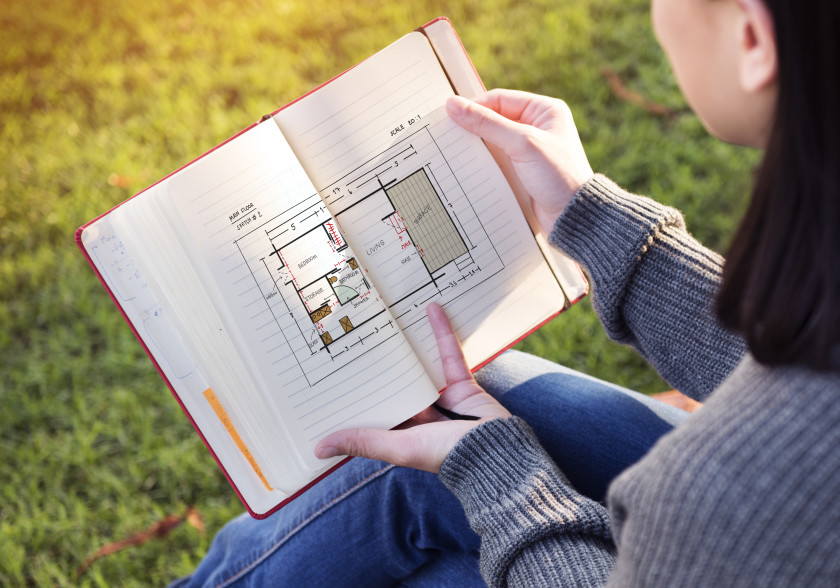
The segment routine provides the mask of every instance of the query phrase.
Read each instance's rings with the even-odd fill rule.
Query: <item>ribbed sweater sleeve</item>
[[[610,337],[619,342],[631,345],[641,353],[673,387],[700,401],[713,391],[734,368],[746,351],[741,338],[725,329],[714,315],[714,297],[719,287],[723,258],[703,247],[687,233],[683,219],[679,212],[647,198],[627,193],[605,177],[598,175],[584,185],[558,220],[549,241],[581,264],[591,277],[593,288],[593,305]]]
[[[440,472],[441,481],[461,500],[471,525],[482,538],[480,566],[482,575],[490,586],[599,586],[604,584],[614,564],[615,552],[611,536],[608,513],[602,505],[577,493],[543,450],[530,428],[520,419],[514,417],[487,422],[470,432],[446,458]]]

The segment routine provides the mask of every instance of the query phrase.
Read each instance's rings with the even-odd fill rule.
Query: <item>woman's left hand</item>
[[[509,412],[477,384],[466,364],[460,344],[442,308],[434,302],[426,309],[436,340],[447,386],[437,403],[445,409],[459,414],[476,416],[479,420],[451,420],[431,406],[396,429],[388,431],[369,429],[351,429],[333,433],[319,442],[315,449],[316,456],[323,459],[340,455],[361,456],[436,473],[446,457],[463,436],[481,423],[495,418],[511,416]]]

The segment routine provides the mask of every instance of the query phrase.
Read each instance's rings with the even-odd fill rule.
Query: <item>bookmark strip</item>
[[[262,473],[256,461],[239,435],[229,418],[225,410],[210,387],[203,392],[205,397],[239,449],[250,464],[261,481],[269,491],[273,490]]]

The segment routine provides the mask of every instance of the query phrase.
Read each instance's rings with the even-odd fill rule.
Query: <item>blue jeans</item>
[[[478,569],[479,538],[470,528],[459,503],[434,475],[357,457],[265,521],[254,520],[246,513],[229,522],[216,536],[207,554],[192,576],[179,581],[176,586],[367,586],[483,586]],[[480,384],[512,412],[529,423],[549,453],[579,491],[597,500],[603,500],[610,481],[639,458],[663,435],[685,417],[687,413],[626,389],[620,388],[527,354],[509,351],[475,374]]]

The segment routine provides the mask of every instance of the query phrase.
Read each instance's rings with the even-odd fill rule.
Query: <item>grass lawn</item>
[[[723,252],[743,204],[756,154],[712,140],[684,104],[650,29],[647,0],[457,1],[397,2],[144,0],[6,0],[0,22],[3,40],[0,52],[0,417],[0,585],[159,585],[191,571],[207,548],[215,530],[243,508],[73,243],[74,229],[258,119],[421,24],[441,14],[451,17],[486,85],[511,87],[564,97],[572,107],[593,166],[628,187],[680,208],[698,239]],[[584,301],[527,339],[520,347],[572,367],[649,393],[668,388],[633,351],[607,341],[588,303]],[[98,560],[78,579],[74,570],[102,545],[140,531],[169,514],[181,514],[193,504],[208,528],[180,525],[166,537]],[[616,95],[602,68],[618,73],[624,87],[673,110],[674,116],[660,117]]]

